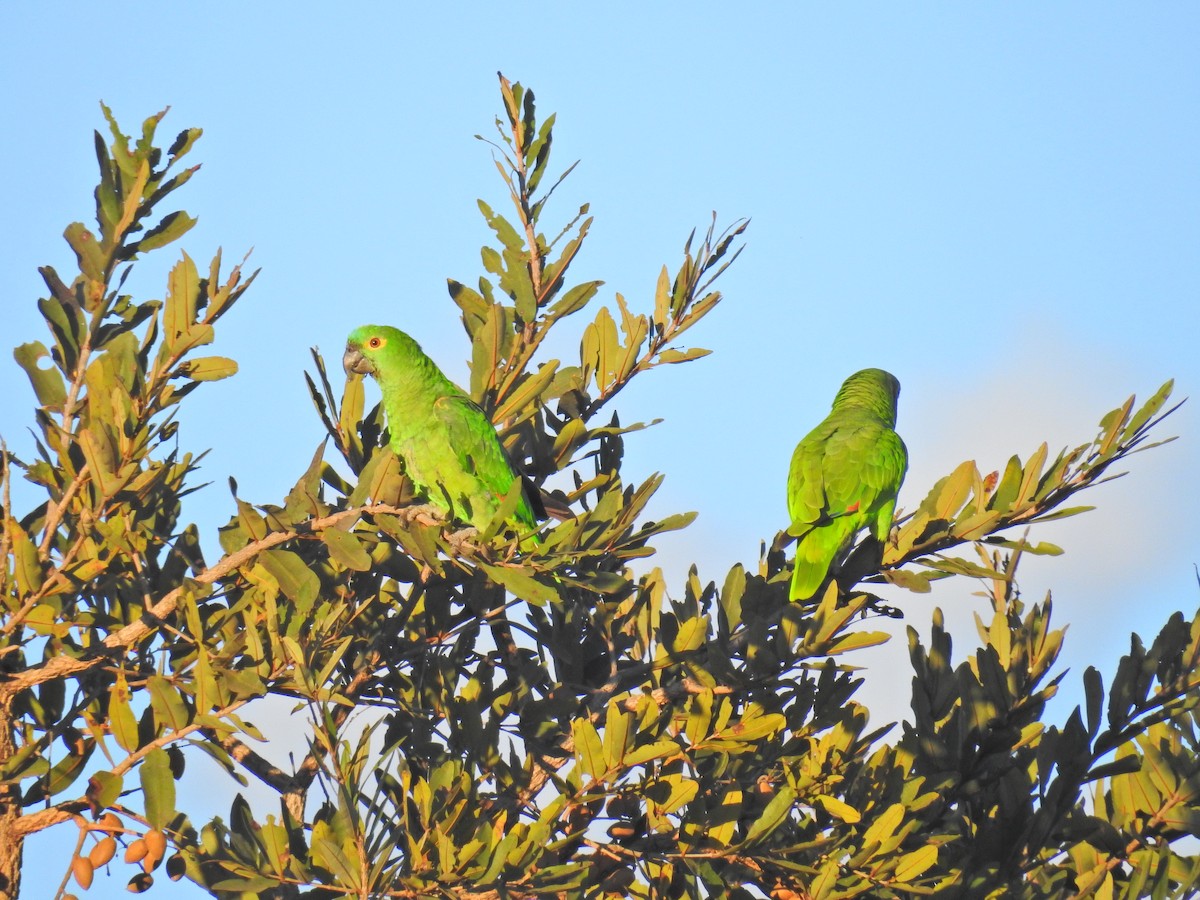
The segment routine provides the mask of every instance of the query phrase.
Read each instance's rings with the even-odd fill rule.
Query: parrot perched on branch
[[[847,378],[835,397],[831,413],[798,444],[791,459],[788,481],[789,534],[798,539],[789,597],[793,601],[810,599],[824,583],[831,568],[851,544],[858,532],[866,526],[882,545],[890,532],[898,493],[907,468],[907,448],[894,430],[900,382],[886,371],[872,368],[860,371]]]
[[[451,519],[467,523],[482,531],[488,526],[516,481],[523,480],[514,468],[488,416],[461,389],[449,380],[410,335],[390,326],[363,325],[349,335],[342,363],[347,374],[373,375],[380,385],[392,448],[403,461],[406,473],[419,492]],[[515,531],[531,531],[537,527],[537,516],[545,517],[538,491],[525,480],[520,498],[508,524]]]

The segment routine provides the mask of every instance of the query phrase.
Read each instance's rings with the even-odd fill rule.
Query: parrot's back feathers
[[[849,377],[837,393],[830,414],[797,445],[791,461],[788,480],[789,533],[798,539],[789,598],[796,601],[811,598],[825,581],[831,569],[865,526],[881,544],[890,531],[897,495],[907,467],[907,450],[894,430],[899,383],[888,371],[867,368]]]

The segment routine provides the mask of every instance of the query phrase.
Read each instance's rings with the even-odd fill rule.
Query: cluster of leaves
[[[252,279],[220,275],[219,253],[203,279],[186,254],[170,273],[165,301],[136,302],[120,293],[129,262],[183,234],[193,220],[174,212],[149,228],[154,207],[195,171],[168,174],[199,134],[186,130],[163,158],[154,145],[155,116],[132,144],[107,113],[113,142],[98,139],[97,237],[78,224],[66,230],[80,267],[70,286],[44,269],[51,297],[40,302],[55,345],[25,344],[15,353],[37,393],[38,458],[28,463],[4,451],[0,648],[0,880],[0,896],[15,895],[19,862],[3,852],[32,832],[73,821],[80,837],[63,871],[84,887],[125,843],[133,890],[148,889],[160,864],[219,896],[526,897],[1185,896],[1196,894],[1200,868],[1178,845],[1200,825],[1200,773],[1196,759],[1200,618],[1173,617],[1147,649],[1136,637],[1106,691],[1098,671],[1084,674],[1085,703],[1060,726],[1044,724],[1046,705],[1064,678],[1053,670],[1062,639],[1047,602],[1026,608],[1012,586],[1021,554],[1056,550],[999,532],[1079,511],[1064,504],[1145,443],[1167,410],[1170,383],[1136,411],[1132,400],[1103,419],[1098,439],[1047,464],[1046,448],[987,478],[968,462],[938,483],[883,548],[866,538],[820,597],[792,605],[784,536],[765,546],[754,571],[736,565],[719,588],[692,571],[676,593],[658,569],[635,574],[656,535],[688,525],[690,514],[644,520],[660,475],[627,484],[622,472],[624,436],[642,427],[599,416],[633,377],[707,353],[677,341],[721,300],[711,284],[735,258],[744,223],[689,238],[674,276],[665,266],[645,302],[595,306],[601,282],[567,279],[591,224],[586,206],[549,240],[540,223],[559,179],[548,178],[554,118],[538,121],[532,92],[502,78],[495,161],[513,206],[508,218],[479,203],[498,245],[484,248],[478,287],[448,283],[471,345],[471,394],[491,416],[511,454],[538,485],[556,489],[577,515],[524,545],[508,545],[490,528],[468,539],[418,504],[357,377],[337,392],[318,353],[308,384],[327,438],[281,504],[255,505],[234,495],[235,513],[220,533],[221,558],[206,566],[197,529],[179,519],[195,458],[173,448],[176,404],[200,382],[234,373],[233,361],[193,355]],[[871,731],[846,654],[887,639],[861,622],[882,603],[859,585],[885,581],[918,590],[952,574],[988,583],[993,614],[979,624],[980,646],[957,664],[939,617],[926,645],[912,629],[913,716],[891,740],[888,727]],[[175,800],[189,747],[279,796],[266,811],[237,795],[228,817],[194,825]],[[309,721],[303,747],[249,724],[246,706],[271,695],[295,705]],[[542,358],[546,336],[586,310],[577,363]],[[46,502],[18,518],[7,488],[16,471],[46,493]],[[951,551],[974,545],[978,563]]]
[[[201,383],[235,373],[233,361],[195,353],[213,340],[214,326],[250,286],[237,267],[223,277],[219,252],[202,274],[185,254],[170,272],[164,300],[137,302],[121,290],[130,267],[117,268],[177,239],[195,223],[185,212],[172,212],[155,221],[156,207],[191,178],[198,167],[179,168],[201,131],[183,131],[165,153],[153,143],[162,113],[147,120],[137,141],[123,135],[106,107],[112,142],[95,136],[101,177],[95,193],[98,230],[74,222],[64,232],[80,270],[69,285],[49,266],[41,270],[50,295],[38,302],[53,341],[50,349],[37,340],[16,348],[14,356],[29,377],[37,398],[35,458],[26,462],[5,450],[0,460],[3,524],[0,579],[0,845],[19,852],[24,835],[87,812],[120,815],[122,834],[160,833],[175,821],[174,774],[183,760],[175,746],[200,729],[197,714],[219,721],[239,705],[235,685],[200,708],[183,699],[175,675],[195,670],[199,652],[191,632],[164,629],[184,607],[194,612],[207,587],[187,575],[200,572],[197,531],[180,525],[181,502],[198,458],[173,448],[178,404]],[[17,471],[46,496],[44,501],[19,518],[11,503],[11,480]],[[145,802],[137,812],[124,806],[128,777],[136,771]],[[15,892],[16,877],[10,868],[0,874],[0,896]]]

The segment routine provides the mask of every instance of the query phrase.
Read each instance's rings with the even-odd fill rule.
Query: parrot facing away
[[[787,498],[791,523],[787,532],[798,539],[789,597],[790,601],[810,599],[824,582],[831,568],[865,526],[882,545],[890,532],[898,493],[907,468],[907,449],[894,429],[900,384],[895,377],[882,369],[864,369],[847,378],[837,393],[830,414],[796,445],[789,469]]]
[[[449,380],[409,335],[391,326],[364,325],[350,333],[342,361],[346,374],[373,375],[380,386],[393,451],[403,460],[406,473],[419,492],[451,519],[471,524],[482,532],[491,521],[519,476],[487,415],[467,394]],[[509,524],[516,531],[535,529],[541,506],[536,490],[527,481]]]

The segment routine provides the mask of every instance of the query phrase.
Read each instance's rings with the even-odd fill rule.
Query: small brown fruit
[[[86,890],[91,886],[94,875],[94,868],[90,860],[76,855],[72,860],[71,867],[72,873],[76,881],[82,888]]]
[[[127,863],[136,863],[141,861],[148,853],[148,849],[146,841],[142,838],[138,838],[129,844],[124,855],[124,861]]]
[[[148,873],[157,867],[164,857],[167,847],[166,837],[161,830],[155,829],[146,833],[144,838],[147,848],[147,852],[141,862],[144,873]]]
[[[167,846],[167,841],[165,835],[161,830],[154,829],[146,833],[145,839],[150,853],[161,859],[165,854]]]
[[[114,857],[116,850],[116,839],[110,835],[105,837],[94,845],[89,853],[88,858],[94,868],[98,868],[104,866]]]

